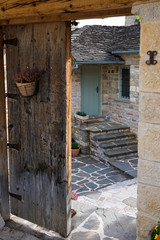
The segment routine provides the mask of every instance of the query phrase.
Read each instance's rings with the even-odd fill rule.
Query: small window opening
[[[121,71],[121,98],[130,99],[130,68],[122,68]]]

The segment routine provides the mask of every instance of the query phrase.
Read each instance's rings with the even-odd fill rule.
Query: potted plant
[[[79,146],[77,142],[72,142],[71,146],[72,148],[72,156],[77,156],[79,154],[80,150]]]
[[[158,224],[149,232],[148,236],[148,240],[160,240],[160,221],[158,221]]]
[[[20,72],[15,75],[14,80],[22,96],[30,96],[34,95],[36,89],[36,85],[39,80],[40,80],[40,76],[41,74],[38,70],[34,69],[30,70],[28,68],[28,70]]]
[[[85,112],[77,111],[74,116],[79,119],[83,120],[87,120],[89,117]]]

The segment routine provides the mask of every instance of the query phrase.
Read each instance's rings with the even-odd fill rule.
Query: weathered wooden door
[[[100,67],[96,65],[85,65],[81,67],[81,110],[89,115],[99,115],[100,113],[101,96],[100,77]]]
[[[70,70],[71,66],[70,49],[70,23],[61,22],[61,23],[32,24],[15,26],[8,26],[4,28],[5,37],[7,40],[16,38],[18,41],[17,47],[11,44],[6,45],[7,65],[8,93],[9,110],[8,108],[9,144],[10,181],[11,203],[11,213],[59,233],[64,236],[68,235],[70,231],[71,220],[70,209],[70,164],[71,160],[70,153],[70,103],[66,100],[70,98]],[[17,72],[29,69],[36,68],[43,72],[41,79],[37,88],[37,94],[31,97],[22,97],[12,79]]]

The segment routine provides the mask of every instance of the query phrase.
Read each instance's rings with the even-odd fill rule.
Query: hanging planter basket
[[[33,96],[35,92],[36,86],[36,82],[30,82],[28,83],[16,83],[17,86],[21,94],[21,95],[26,97],[29,96]]]

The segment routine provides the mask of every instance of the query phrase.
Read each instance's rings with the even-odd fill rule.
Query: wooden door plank
[[[3,33],[1,27],[0,30],[0,212],[4,220],[8,220],[10,215],[9,212],[9,202],[8,183],[8,169],[7,150],[7,146],[6,127],[6,113],[5,94],[4,76],[4,72],[3,53]]]
[[[19,42],[18,47],[8,46],[7,51],[7,63],[9,74],[8,80],[9,82],[9,91],[15,93],[15,83],[13,83],[13,77],[15,72],[34,67],[43,70],[42,78],[39,83],[39,91],[35,96],[26,98],[21,96],[19,101],[10,99],[10,125],[15,126],[17,121],[20,126],[20,128],[12,128],[11,136],[12,142],[15,138],[15,129],[20,141],[21,149],[18,153],[11,148],[10,153],[11,177],[12,180],[11,185],[12,192],[22,194],[23,203],[15,199],[11,198],[11,209],[12,213],[38,224],[39,225],[58,232],[63,236],[67,236],[71,229],[70,210],[71,161],[70,152],[70,144],[67,133],[71,139],[70,120],[71,116],[70,103],[68,104],[67,99],[70,94],[71,69],[70,28],[70,24],[63,22],[49,23],[14,26],[5,27],[6,37],[17,37]],[[17,110],[13,107],[18,103]],[[13,66],[14,59],[14,55],[16,60]]]

